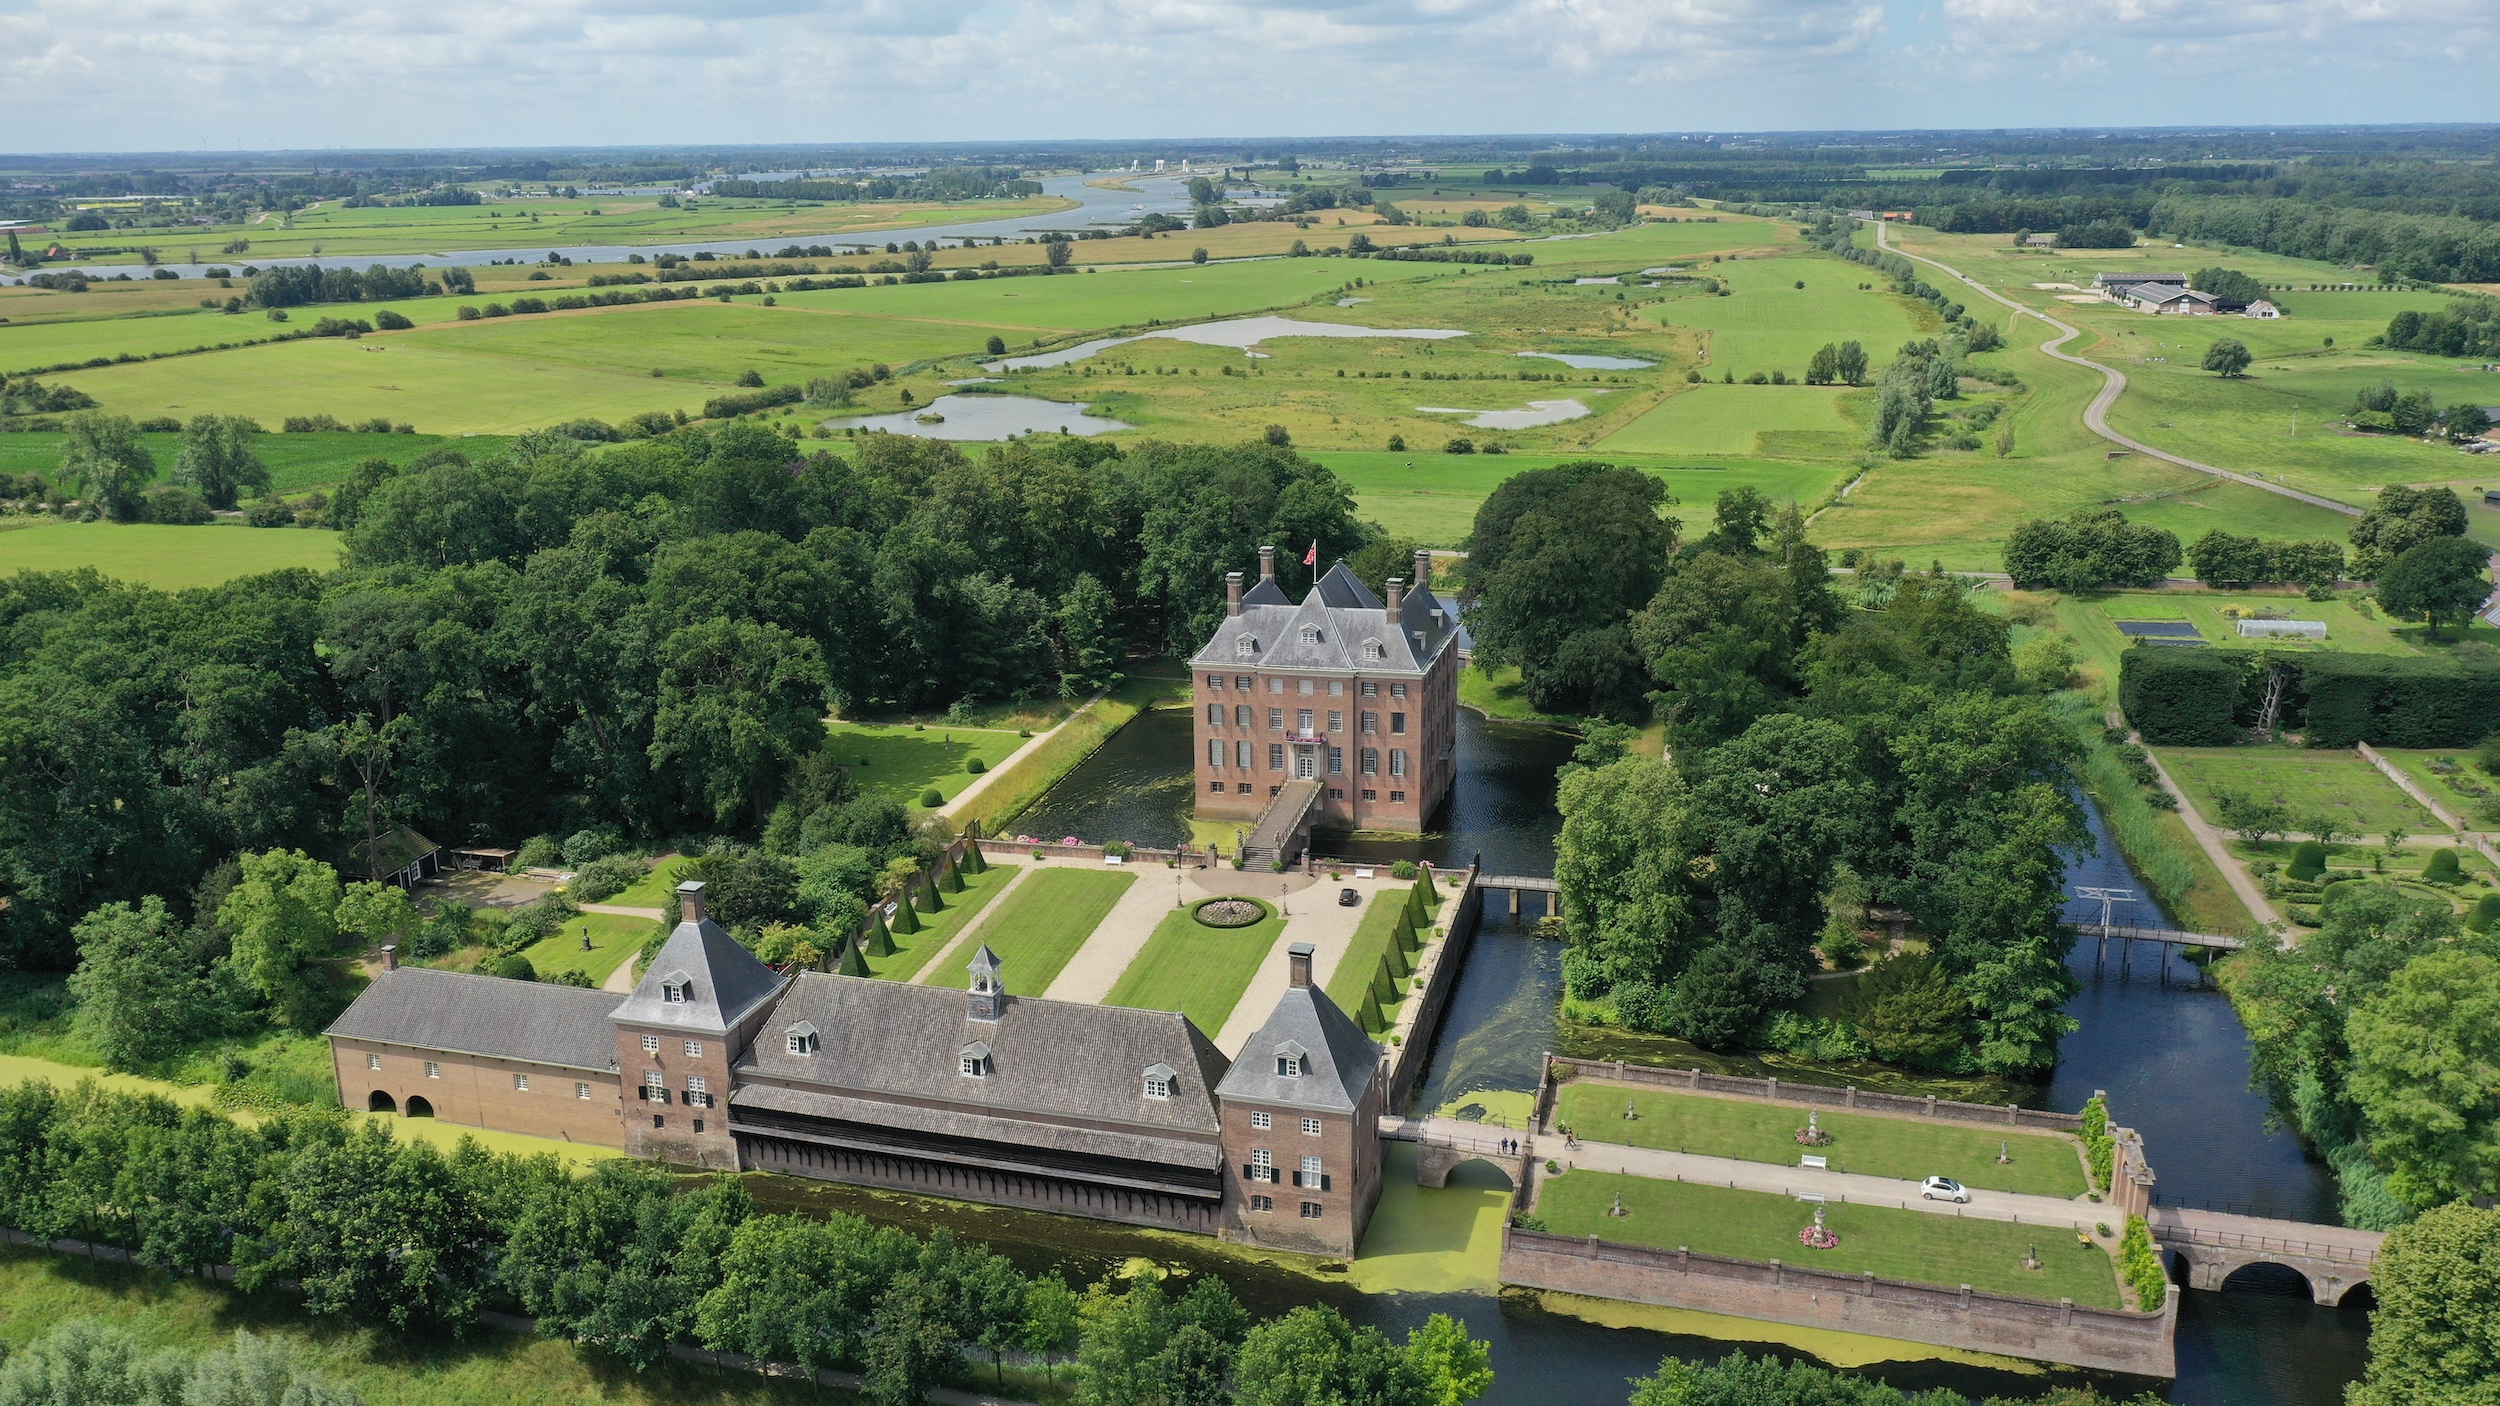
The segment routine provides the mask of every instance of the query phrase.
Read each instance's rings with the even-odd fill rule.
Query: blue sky
[[[0,146],[19,151],[1311,135],[2471,121],[2500,119],[2500,0],[1932,0],[1914,7],[1846,0],[972,0],[425,0],[0,0]]]

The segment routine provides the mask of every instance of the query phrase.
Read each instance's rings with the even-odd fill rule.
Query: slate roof
[[[946,1104],[972,1114],[1013,1119],[1020,1115],[1129,1126],[1144,1132],[1204,1136],[1220,1131],[1212,1093],[1228,1062],[1207,1038],[1180,1014],[1009,996],[999,1021],[972,1021],[965,991],[805,971],[799,976],[734,1069],[738,1079],[765,1078],[810,1086],[823,1092]],[[1142,1074],[1158,1062],[1180,1071],[1171,1099],[1145,1098]],[[783,1031],[803,1020],[819,1028],[820,1050],[811,1056],[791,1056]],[[979,1080],[960,1074],[960,1051],[975,1042],[990,1048],[992,1073]]]
[[[721,1036],[781,989],[784,979],[707,917],[699,923],[681,921],[649,965],[642,980],[623,1004],[611,1006],[612,1020]],[[673,1003],[663,1000],[662,984],[681,974],[692,986],[685,1001]]]
[[[1422,674],[1446,647],[1472,648],[1455,606],[1421,585],[1405,593],[1397,621],[1391,622],[1383,602],[1340,560],[1318,581],[1300,604],[1294,604],[1268,579],[1244,595],[1242,614],[1221,619],[1214,634],[1193,658],[1193,665],[1214,669],[1252,664],[1262,669]],[[1246,636],[1256,642],[1256,653],[1244,658],[1236,643]],[[1364,645],[1375,640],[1383,647],[1380,660],[1366,659]],[[1304,628],[1315,630],[1313,643],[1302,643]]]
[[[1242,1046],[1241,1055],[1218,1084],[1219,1097],[1345,1113],[1354,1112],[1379,1070],[1379,1049],[1357,1023],[1316,987],[1290,987],[1265,1024]],[[1289,1045],[1307,1055],[1301,1077],[1280,1077],[1275,1072],[1275,1054]]]
[[[2101,288],[2131,287],[2145,284],[2185,286],[2189,280],[2185,274],[2131,272],[2105,272],[2095,274],[2094,285]]]
[[[924,1107],[885,1099],[864,1098],[817,1090],[740,1082],[730,1098],[734,1107],[782,1112],[882,1128],[1145,1163],[1211,1170],[1223,1164],[1224,1153],[1219,1144],[1113,1131],[1096,1126],[1081,1127],[1039,1122],[1031,1119]]]
[[[616,1002],[613,993],[567,986],[405,966],[382,973],[328,1029],[327,1035],[444,1052],[603,1071],[616,1069],[616,1038],[609,1016]]]

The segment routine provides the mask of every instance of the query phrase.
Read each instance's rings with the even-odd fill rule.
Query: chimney
[[[1397,577],[1389,577],[1385,582],[1385,608],[1388,614],[1395,616],[1401,611],[1404,592],[1404,579]]]
[[[681,921],[699,924],[705,920],[705,883],[696,879],[680,882],[675,891],[681,905]]]
[[[1276,548],[1272,546],[1264,546],[1259,549],[1260,565],[1260,577],[1262,581],[1273,581],[1275,573]]]
[[[1414,554],[1414,574],[1411,580],[1418,591],[1430,590],[1432,570],[1432,553],[1427,549],[1418,549]]]
[[[1289,986],[1298,989],[1309,989],[1312,985],[1312,967],[1315,948],[1311,943],[1296,943],[1289,946],[1288,951],[1290,967]]]
[[[384,971],[394,971],[398,969],[398,949],[396,944],[385,944],[381,949]]]
[[[1243,573],[1236,571],[1227,573],[1226,577],[1227,601],[1227,617],[1237,617],[1241,614],[1243,591]]]

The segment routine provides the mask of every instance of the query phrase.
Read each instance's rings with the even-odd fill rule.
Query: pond
[[[2164,1199],[2254,1206],[2261,1214],[2334,1221],[2333,1179],[2286,1134],[2269,1128],[2266,1100],[2249,1089],[2248,1043],[2230,1004],[2176,957],[2165,966],[2139,948],[2130,977],[2121,980],[2115,951],[2097,976],[2089,939],[2070,958],[2083,987],[2066,1008],[2082,1025],[2063,1042],[2060,1065],[2028,1101],[2068,1111],[2103,1089],[2123,1122],[2143,1132]],[[1398,1330],[1432,1311],[1452,1312],[1494,1343],[1497,1382],[1487,1402],[1620,1402],[1625,1377],[1651,1371],[1662,1353],[1712,1359],[1745,1344],[1592,1322],[1546,1310],[1533,1295],[1363,1294],[1294,1274],[1243,1294],[1292,1293],[1336,1303],[1355,1319]],[[2335,1406],[2366,1361],[2367,1309],[2238,1291],[2185,1293],[2178,1339],[2180,1376],[2167,1399],[2188,1406]],[[1577,740],[1557,728],[1498,722],[1462,709],[1454,793],[1422,836],[1321,834],[1319,853],[1355,861],[1427,860],[1442,868],[1480,861],[1488,872],[1550,875],[1561,821],[1554,805],[1555,775]],[[1532,902],[1522,924],[1492,911],[1456,988],[1416,1102],[1440,1108],[1467,1093],[1534,1088],[1543,1051],[1559,1047],[1560,945],[1526,935],[1540,907]],[[1047,794],[1014,830],[1149,842],[1187,835],[1191,714],[1171,709],[1141,716]],[[1948,1361],[1873,1364],[1865,1369],[1905,1389],[1944,1385],[1972,1394],[2037,1395],[2042,1382]],[[2099,852],[2068,856],[2067,884],[2145,890],[2086,807]],[[1262,1281],[1236,1263],[1221,1271],[1238,1287]],[[2095,906],[2069,909],[2070,921],[2098,921]],[[2157,913],[2135,912],[2132,922],[2161,927]]]
[[[1519,357],[1549,359],[1583,370],[1621,370],[1650,368],[1656,364],[1652,361],[1614,356],[1571,354],[1537,351],[1522,351],[1514,354]]]
[[[1564,422],[1584,417],[1590,413],[1588,405],[1577,399],[1531,400],[1526,409],[1480,411],[1469,408],[1418,406],[1418,410],[1425,413],[1468,415],[1472,417],[1463,422],[1466,426],[1489,429],[1519,429]]]
[[[1225,320],[1149,331],[1132,336],[1095,339],[1055,351],[985,363],[985,369],[992,372],[1053,367],[1091,358],[1107,349],[1139,341],[1161,339],[1248,350],[1272,338],[1299,337],[1447,340],[1469,335],[1464,329],[1389,329],[1317,322],[1269,315]]]
[[[1085,404],[992,394],[943,395],[918,410],[864,418],[825,422],[829,428],[866,430],[952,441],[997,441],[1035,432],[1057,432],[1086,437],[1135,427],[1124,422],[1086,414]]]

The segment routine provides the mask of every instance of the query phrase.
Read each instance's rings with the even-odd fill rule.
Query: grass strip
[[[1160,700],[1185,696],[1189,684],[1185,677],[1133,676],[1114,686],[1103,698],[1076,712],[1036,746],[1028,747],[995,774],[995,780],[952,818],[959,827],[977,821],[985,835],[996,835],[1122,727]]]
[[[636,955],[654,925],[647,919],[610,914],[586,913],[567,920],[558,932],[522,951],[542,981],[566,970],[580,970],[596,985],[603,983],[620,964]],[[586,933],[591,941],[586,950],[583,939]]]
[[[1326,993],[1342,1010],[1360,1019],[1365,994],[1393,942],[1397,920],[1410,900],[1404,886],[1385,889],[1365,900],[1367,905],[1349,946],[1326,984]],[[1394,1024],[1395,1002],[1383,1002],[1382,1028]],[[1401,999],[1407,988],[1407,978],[1392,978]]]
[[[944,895],[947,907],[936,914],[921,915],[922,931],[912,934],[892,934],[898,950],[889,957],[867,957],[867,963],[874,977],[909,982],[940,952],[1004,889],[1022,866],[992,862],[984,872],[961,874],[965,889],[961,893]]]
[[[2052,1302],[2069,1297],[2079,1304],[2114,1309],[2122,1306],[2115,1269],[2107,1250],[2079,1242],[2072,1229],[1837,1202],[1825,1205],[1826,1225],[1842,1242],[1830,1250],[1810,1250],[1799,1242],[1799,1232],[1812,1223],[1812,1208],[1786,1196],[1576,1169],[1541,1184],[1535,1215],[1554,1233],[1766,1261],[1854,1275],[1872,1272],[1880,1277],[1952,1288],[1965,1283],[1978,1290]],[[2044,1267],[2035,1271],[2022,1267],[2026,1253],[2036,1253]],[[1625,1213],[1620,1219],[1608,1214],[1618,1193]]]
[[[660,862],[628,888],[601,901],[602,905],[665,909],[685,866],[692,861],[687,857],[679,856]]]
[[[1807,1110],[1782,1105],[1576,1081],[1562,1087],[1556,1118],[1590,1140],[1794,1167],[1803,1152],[1826,1156],[1832,1171],[1913,1181],[1942,1174],[1974,1187],[2062,1198],[2080,1196],[2088,1187],[2077,1147],[2066,1139],[2034,1133],[2012,1133],[1865,1114],[1816,1110],[1817,1126],[1833,1138],[1825,1147],[1803,1147],[1793,1137],[1806,1122]],[[2013,1161],[1997,1163],[2001,1142]],[[1627,1101],[1640,1117],[1624,1118]]]
[[[1210,1038],[1221,1030],[1285,926],[1268,904],[1260,903],[1269,916],[1245,928],[1216,929],[1198,922],[1188,907],[1168,913],[1106,998],[1104,1004],[1152,1010],[1178,1010]]]
[[[1035,872],[983,932],[982,939],[1000,959],[1008,990],[1038,994],[1045,991],[1138,877],[1127,871],[1061,869]],[[963,989],[968,985],[969,971],[959,966],[931,975],[928,984]]]
[[[2084,751],[2076,776],[2100,810],[2109,832],[2131,867],[2146,881],[2161,911],[2187,930],[2245,936],[2255,933],[2258,924],[2176,811],[2157,809],[2104,734],[2100,712],[2086,694],[2070,691],[2055,695],[2051,705],[2074,732]]]
[[[923,795],[934,788],[947,801],[978,780],[980,774],[966,770],[971,759],[978,758],[984,771],[995,767],[1027,742],[1014,731],[951,726],[936,727],[839,721],[828,724],[828,749],[850,767],[852,779],[864,795],[899,802],[918,812]]]

